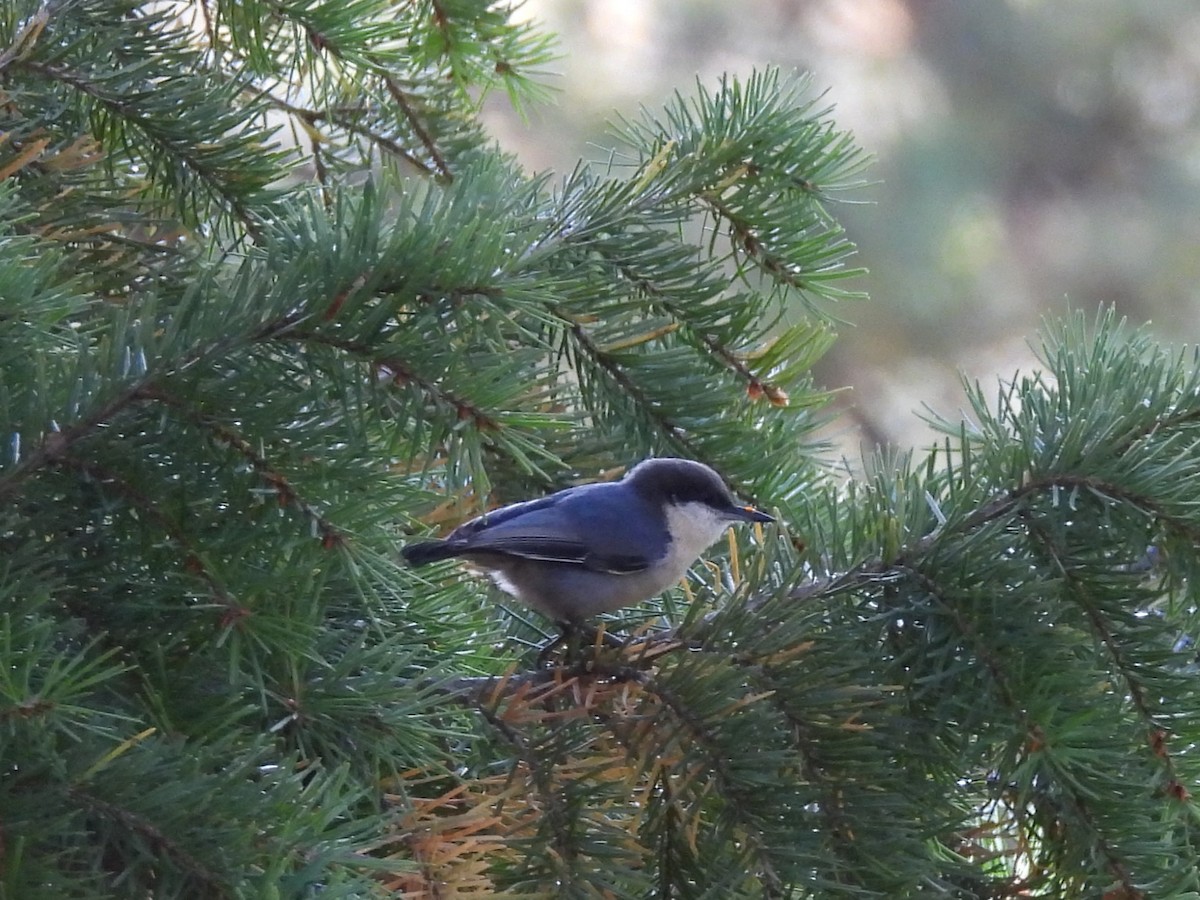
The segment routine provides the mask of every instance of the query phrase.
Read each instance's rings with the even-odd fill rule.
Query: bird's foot
[[[626,642],[603,629],[571,622],[559,622],[560,634],[541,648],[537,657],[536,664],[538,668],[549,668],[554,653],[562,648],[562,657],[558,664],[565,667],[587,662],[601,646],[619,650],[625,648]]]

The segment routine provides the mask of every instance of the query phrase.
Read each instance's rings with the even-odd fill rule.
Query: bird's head
[[[774,521],[773,517],[753,507],[739,503],[721,477],[710,467],[691,460],[672,458],[654,458],[643,461],[631,470],[624,478],[637,493],[649,502],[659,504],[664,511],[673,540],[705,546],[712,543],[732,522],[753,522],[768,523]]]

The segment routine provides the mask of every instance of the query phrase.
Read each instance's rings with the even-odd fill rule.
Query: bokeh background
[[[1133,322],[1147,322],[1165,341],[1195,343],[1200,337],[1200,4],[1193,0],[584,0],[529,0],[520,12],[558,33],[564,56],[554,66],[557,97],[522,120],[495,103],[488,113],[495,132],[532,170],[568,172],[579,159],[605,160],[605,123],[644,106],[657,110],[673,90],[692,91],[697,76],[712,87],[723,71],[743,76],[766,63],[807,71],[835,108],[835,118],[874,156],[866,185],[837,210],[870,273],[854,284],[871,299],[838,308],[840,340],[817,374],[825,387],[850,387],[838,400],[837,440],[849,458],[877,442],[926,448],[933,437],[918,415],[924,405],[953,416],[962,404],[960,374],[991,384],[1037,366],[1031,345],[1045,316],[1113,304]]]

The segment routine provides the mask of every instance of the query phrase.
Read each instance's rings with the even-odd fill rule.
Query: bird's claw
[[[569,667],[581,662],[585,663],[594,656],[596,650],[602,645],[611,649],[621,650],[626,647],[627,642],[603,629],[569,622],[559,622],[560,634],[541,648],[537,656],[536,665],[539,669],[550,667],[553,654],[561,647],[564,648],[560,665]]]

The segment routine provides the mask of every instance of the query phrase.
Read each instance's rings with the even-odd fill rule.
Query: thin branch
[[[1147,688],[1137,676],[1138,666],[1130,661],[1117,640],[1117,636],[1107,619],[1090,599],[1076,573],[1064,563],[1063,553],[1053,538],[1042,529],[1037,527],[1034,532],[1063,574],[1068,593],[1083,612],[1096,639],[1104,649],[1124,684],[1129,700],[1146,729],[1147,744],[1152,754],[1162,767],[1168,795],[1176,800],[1188,793],[1168,750],[1166,741],[1169,730],[1151,709]]]
[[[563,323],[574,340],[614,383],[619,386],[625,395],[635,400],[640,410],[654,421],[663,434],[682,456],[693,457],[698,455],[685,429],[675,423],[651,402],[642,388],[618,365],[604,352],[579,324],[563,318]]]
[[[771,701],[792,727],[796,749],[800,757],[800,770],[804,780],[815,786],[820,785],[823,799],[818,803],[820,814],[825,823],[826,832],[847,861],[853,861],[860,851],[855,845],[851,828],[843,811],[844,805],[842,793],[836,783],[829,778],[821,761],[821,747],[819,739],[813,736],[813,728],[786,702],[786,692],[777,691],[779,683],[770,667],[766,665],[755,665],[747,667],[754,673],[755,681],[772,691]]]
[[[757,825],[752,824],[751,817],[742,810],[747,791],[738,785],[726,763],[726,757],[705,724],[669,689],[657,679],[651,678],[644,682],[645,689],[662,699],[678,720],[687,730],[704,752],[704,757],[713,776],[723,789],[722,793],[741,822],[746,834],[746,843],[752,845],[760,868],[759,877],[768,896],[774,896],[782,890],[783,885],[769,859],[768,844]]]
[[[648,278],[633,271],[628,265],[618,264],[618,271],[655,304],[675,320],[726,367],[746,383],[748,393],[752,396],[765,396],[772,404],[785,405],[787,395],[779,386],[759,378],[750,370],[741,357],[711,335],[699,330],[688,317],[686,309],[669,299],[669,294],[657,286]]]
[[[368,54],[370,64],[368,71],[381,78],[389,94],[397,105],[434,164],[434,169],[416,160],[411,154],[396,147],[396,153],[419,167],[424,171],[433,174],[444,183],[452,182],[453,176],[443,155],[427,129],[423,124],[404,91],[384,63]],[[303,29],[311,45],[318,51],[325,51],[345,62],[343,51],[324,34],[296,14],[296,8],[276,2],[269,4],[277,15],[298,23]],[[345,123],[339,122],[339,127],[348,127]],[[379,141],[380,147],[385,145]]]
[[[32,452],[0,478],[0,500],[18,492],[23,488],[24,479],[45,467],[61,461],[77,443],[109,423],[121,412],[138,401],[139,395],[148,381],[131,385],[87,416],[61,430],[53,430],[46,433],[41,442],[33,448]]]
[[[437,175],[439,172],[391,138],[362,124],[360,118],[367,109],[360,107],[316,110],[294,105],[265,91],[259,91],[254,95],[278,109],[303,121],[312,127],[321,122],[326,122],[353,135],[364,138],[390,155],[402,160],[428,175]]]
[[[21,67],[71,87],[94,100],[122,120],[137,129],[147,141],[172,158],[181,161],[212,193],[226,203],[251,237],[261,237],[262,221],[235,192],[230,191],[228,183],[217,177],[218,170],[214,170],[200,157],[193,152],[195,144],[184,145],[164,140],[147,122],[145,118],[130,101],[109,94],[81,74],[57,66],[27,60],[20,63]]]
[[[413,130],[433,161],[441,181],[448,184],[453,180],[453,175],[447,163],[427,129],[423,125],[404,92],[391,74],[383,75],[386,88],[405,116]]]
[[[505,427],[502,422],[471,402],[442,389],[437,383],[420,375],[404,361],[396,357],[382,357],[377,355],[370,344],[338,338],[315,331],[291,328],[278,334],[276,339],[295,339],[338,349],[371,363],[390,376],[395,384],[414,384],[430,397],[432,401],[453,409],[459,421],[471,421],[481,432],[498,431]]]
[[[758,266],[778,281],[800,291],[809,290],[811,286],[792,264],[768,252],[752,226],[720,200],[713,191],[704,191],[697,196],[705,203],[715,215],[725,219],[729,223],[731,231],[730,236],[735,252],[739,249],[756,262]]]
[[[301,496],[286,475],[273,466],[269,460],[259,454],[245,437],[228,425],[201,413],[170,393],[155,387],[149,386],[139,393],[140,398],[158,402],[176,411],[195,426],[211,434],[214,440],[229,447],[249,463],[262,482],[275,491],[281,505],[291,505],[300,511],[315,527],[320,535],[323,544],[330,546],[340,543],[343,537],[339,529]]]
[[[139,814],[118,806],[78,787],[68,788],[68,795],[92,815],[100,815],[119,824],[129,832],[136,834],[151,845],[156,853],[171,860],[204,888],[204,895],[215,898],[232,896],[228,887],[217,874],[207,867],[182,845]]]
[[[510,704],[519,701],[528,705],[558,694],[569,685],[569,681],[563,678],[561,673],[546,671],[549,678],[534,689],[506,694],[477,695],[471,704],[504,740],[517,751],[516,764],[527,768],[544,810],[542,821],[549,825],[549,838],[556,850],[556,856],[566,868],[559,873],[569,879],[573,874],[572,863],[577,855],[577,849],[571,841],[569,832],[570,816],[554,784],[554,761],[542,745],[534,746],[504,719],[498,707],[505,699]]]

